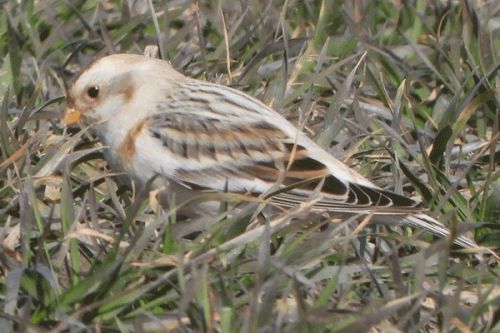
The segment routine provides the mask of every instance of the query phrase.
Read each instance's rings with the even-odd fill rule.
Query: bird
[[[154,178],[164,179],[174,191],[190,193],[211,192],[226,192],[265,197],[271,204],[286,210],[299,205],[315,193],[319,193],[312,210],[336,214],[371,214],[375,222],[386,223],[423,229],[441,237],[450,237],[450,231],[445,225],[425,213],[419,203],[405,196],[381,188],[335,158],[279,113],[257,99],[234,88],[191,78],[174,69],[168,61],[134,54],[112,54],[97,59],[82,69],[73,79],[67,88],[64,121],[67,125],[81,124],[90,127],[106,148],[105,157],[111,167],[125,173],[138,184],[144,185]],[[464,235],[457,235],[452,242],[466,248],[477,248],[475,241]]]

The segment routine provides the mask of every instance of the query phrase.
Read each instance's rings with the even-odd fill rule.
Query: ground
[[[103,161],[102,148],[89,131],[64,127],[60,120],[64,104],[65,85],[80,68],[100,55],[118,52],[142,54],[148,45],[159,46],[159,54],[185,75],[234,87],[262,100],[297,125],[304,124],[304,131],[332,154],[380,186],[423,202],[429,214],[449,226],[484,226],[468,233],[483,245],[499,249],[500,198],[499,97],[500,7],[496,1],[295,1],[197,1],[191,0],[155,1],[19,1],[0,1],[0,238],[0,326],[8,331],[51,332],[101,331],[318,332],[495,332],[500,330],[499,267],[491,256],[479,263],[476,257],[450,248],[450,243],[415,230],[357,225],[355,219],[331,220],[308,214],[309,203],[271,220],[249,223],[238,216],[227,217],[223,205],[217,223],[207,216],[208,229],[189,238],[177,238],[175,231],[182,227],[172,209],[159,208],[152,195],[142,196]]]

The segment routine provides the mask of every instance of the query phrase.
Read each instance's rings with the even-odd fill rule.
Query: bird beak
[[[64,121],[65,125],[72,125],[76,123],[80,120],[81,116],[81,115],[80,111],[70,107],[67,107],[64,112]]]

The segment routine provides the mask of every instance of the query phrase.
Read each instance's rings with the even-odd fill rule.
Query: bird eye
[[[90,98],[97,98],[99,94],[99,87],[97,86],[90,86],[92,87],[88,88],[87,93]]]

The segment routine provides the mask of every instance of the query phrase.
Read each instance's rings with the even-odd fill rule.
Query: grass
[[[382,187],[420,199],[429,207],[429,214],[449,225],[484,226],[473,232],[478,243],[500,248],[499,88],[500,6],[494,1],[305,1],[171,1],[159,2],[138,1],[132,9],[123,1],[7,1],[0,1],[0,190],[0,326],[4,331],[63,332],[203,331],[212,332],[351,332],[355,331],[456,332],[500,332],[499,268],[492,259],[478,264],[472,256],[451,251],[447,240],[436,240],[417,231],[370,226],[356,230],[359,218],[332,221],[309,213],[310,203],[261,223],[221,212],[204,231],[189,238],[177,237],[187,225],[177,219],[174,209],[164,209],[119,181],[120,177],[103,161],[102,149],[89,132],[63,128],[59,119],[63,108],[64,82],[83,65],[99,55],[114,52],[142,53],[146,45],[159,43],[161,55],[187,75],[236,87],[266,102],[299,126],[334,155]]]

